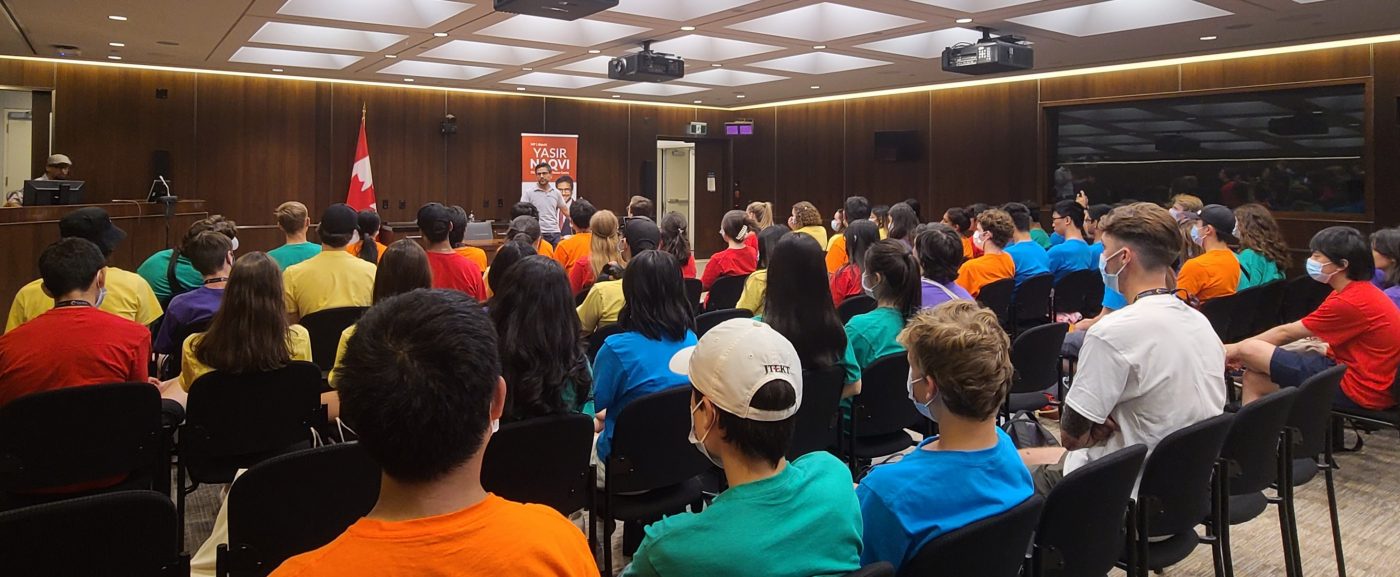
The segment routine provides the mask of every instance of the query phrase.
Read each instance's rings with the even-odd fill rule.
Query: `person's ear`
[[[505,400],[507,393],[506,383],[503,377],[498,377],[495,389],[489,409],[489,415],[491,420],[496,420],[500,419],[503,413]]]
[[[105,267],[99,270],[95,278],[94,289],[99,290],[105,288]]]
[[[695,430],[697,434],[697,438],[704,435],[704,432],[710,429],[714,425],[713,421],[717,418],[714,409],[713,402],[706,399],[701,399],[694,414]]]
[[[937,395],[938,389],[938,384],[932,375],[926,375],[924,379],[920,382],[927,388],[927,395],[924,401],[926,403],[932,400]]]

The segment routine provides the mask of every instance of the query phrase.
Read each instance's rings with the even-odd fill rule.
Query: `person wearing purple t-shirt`
[[[167,308],[154,342],[153,351],[162,354],[179,354],[183,339],[201,324],[207,324],[219,309],[233,260],[232,244],[227,236],[216,232],[203,232],[186,244],[182,253],[203,277],[202,285],[194,290],[176,296]]]
[[[972,296],[962,287],[956,283],[959,268],[964,260],[962,238],[952,227],[941,223],[927,223],[917,228],[914,239],[914,249],[922,271],[921,286],[922,298],[920,308],[930,308],[952,300],[973,300]]]
[[[1400,308],[1400,227],[1393,227],[1374,232],[1370,237],[1376,268],[1373,284],[1382,290],[1396,305]]]

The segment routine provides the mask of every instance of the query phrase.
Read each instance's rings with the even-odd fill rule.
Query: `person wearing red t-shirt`
[[[1242,398],[1247,403],[1282,387],[1296,387],[1308,378],[1337,364],[1348,367],[1333,403],[1336,407],[1386,410],[1396,405],[1390,391],[1400,364],[1400,312],[1383,293],[1370,282],[1374,272],[1373,257],[1363,235],[1352,227],[1333,226],[1318,232],[1310,242],[1312,254],[1307,263],[1307,273],[1315,280],[1329,285],[1334,291],[1315,311],[1299,321],[1274,328],[1256,337],[1226,347],[1227,360],[1246,369]],[[1316,337],[1328,345],[1328,354],[1294,350],[1283,346],[1307,337]]]
[[[727,248],[712,255],[701,278],[704,290],[708,291],[717,279],[727,276],[741,276],[753,273],[757,267],[757,252],[742,241],[752,233],[746,223],[747,217],[745,211],[731,210],[725,214],[722,220],[720,232],[727,244]]]
[[[682,278],[691,279],[697,278],[697,270],[694,256],[686,231],[686,224],[685,217],[678,212],[672,211],[663,216],[658,224],[661,237],[659,249],[675,257],[682,265]]]
[[[418,210],[417,221],[421,234],[430,243],[427,251],[429,264],[432,271],[433,287],[459,290],[471,296],[479,302],[486,301],[487,294],[481,269],[471,260],[457,253],[452,247],[449,236],[453,227],[451,210],[442,204],[434,202],[426,204]]]
[[[863,293],[862,280],[863,263],[866,251],[872,245],[880,240],[878,225],[867,219],[862,219],[850,223],[844,234],[848,262],[840,267],[831,277],[830,292],[836,306],[846,299]]]

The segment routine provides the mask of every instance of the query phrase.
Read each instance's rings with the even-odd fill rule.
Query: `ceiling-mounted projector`
[[[494,9],[501,12],[544,17],[568,21],[577,20],[595,13],[618,6],[620,0],[494,0]]]
[[[679,56],[654,52],[650,49],[651,41],[643,42],[643,50],[638,53],[612,59],[609,64],[608,75],[610,79],[638,82],[663,82],[682,78],[684,74],[684,60]]]
[[[1008,35],[995,37],[991,36],[992,28],[978,27],[983,32],[983,38],[972,44],[963,43],[944,49],[942,59],[942,70],[961,74],[978,75],[1032,69],[1034,62],[1034,51],[1031,43],[1023,38]]]

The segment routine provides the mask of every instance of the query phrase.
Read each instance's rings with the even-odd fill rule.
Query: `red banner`
[[[577,199],[578,190],[576,181],[578,172],[577,159],[577,135],[529,134],[521,134],[522,173],[522,192],[534,191],[538,185],[538,177],[534,168],[543,162],[551,168],[550,185],[559,188],[559,180],[563,177],[568,177],[565,182],[573,185],[570,189]]]

